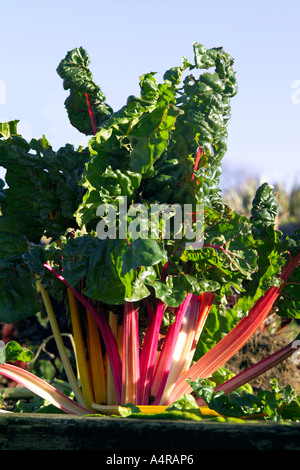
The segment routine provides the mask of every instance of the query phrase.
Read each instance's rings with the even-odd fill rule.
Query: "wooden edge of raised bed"
[[[158,451],[195,452],[205,450],[300,450],[300,423],[252,422],[237,423],[231,422],[212,422],[208,420],[199,421],[179,420],[181,421],[117,418],[88,417],[57,414],[30,414],[0,413],[0,450],[65,450],[130,451]]]

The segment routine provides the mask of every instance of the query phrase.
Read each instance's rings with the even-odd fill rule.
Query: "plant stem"
[[[88,310],[87,313],[87,325],[88,341],[89,361],[90,365],[93,388],[94,395],[96,404],[105,404],[107,400],[106,381],[103,357],[101,347],[100,336],[98,328],[96,322]]]
[[[183,303],[176,309],[176,315],[174,323],[169,327],[154,373],[151,388],[151,393],[155,398],[153,405],[159,405],[161,400],[164,389],[166,384],[170,369],[173,357],[174,352],[178,338],[179,333],[183,322],[184,316],[191,300],[193,294],[187,294],[187,296]]]
[[[90,117],[92,127],[94,135],[96,135],[97,131],[97,127],[95,122],[95,118],[91,108],[90,102],[89,98],[88,93],[85,93],[86,100],[88,108],[88,112]]]
[[[200,296],[196,295],[193,295],[192,300],[186,311],[184,321],[181,328],[173,355],[170,370],[163,394],[160,399],[160,403],[164,403],[176,384],[180,377],[189,367],[195,353],[196,347],[203,328],[205,324],[208,314],[215,298],[215,294],[207,292]]]
[[[197,153],[194,165],[193,172],[191,179],[192,181],[195,177],[194,172],[198,170],[199,163],[200,159],[204,152],[203,151],[200,147],[199,147],[197,151]]]
[[[6,363],[4,364],[0,364],[0,374],[18,383],[58,408],[69,414],[85,415],[93,412],[78,403],[77,403],[67,396],[45,381],[26,370],[11,364]]]
[[[75,289],[69,285],[62,275],[56,272],[47,262],[44,266],[48,270],[69,288],[86,309],[90,311],[98,326],[105,344],[106,350],[110,360],[118,402],[119,404],[121,399],[122,375],[121,359],[116,339],[112,332],[111,328],[105,316],[102,305],[101,304],[98,312],[90,300],[86,298]]]
[[[124,405],[127,403],[138,404],[140,380],[139,344],[138,314],[138,310],[135,309],[132,302],[126,302],[124,306],[123,327],[123,343],[122,366],[122,399],[121,403]]]
[[[116,391],[113,378],[113,373],[111,364],[109,358],[107,358],[107,404],[110,405],[116,405],[118,404],[118,400],[116,395]],[[109,323],[112,333],[116,339],[117,336],[117,331],[118,327],[117,322],[117,316],[110,311],[109,314]]]
[[[79,376],[84,397],[87,407],[91,408],[92,403],[95,401],[93,393],[90,373],[87,360],[86,359],[86,353],[85,346],[83,338],[81,325],[78,308],[75,297],[74,296],[70,289],[67,290],[68,295],[73,333],[74,337],[76,358],[78,366]]]
[[[140,392],[139,405],[148,404],[149,400],[151,383],[156,359],[157,349],[158,343],[159,333],[164,312],[166,307],[164,303],[159,299],[157,306],[155,314],[153,318],[150,316],[149,320],[149,324],[146,333],[140,357],[140,370],[141,374],[140,385]]]
[[[37,278],[37,285],[41,293],[45,307],[56,343],[62,363],[64,367],[68,380],[71,386],[77,401],[82,406],[86,407],[86,404],[83,395],[76,378],[68,357],[58,326],[56,319],[49,296],[46,290],[45,290],[38,277]]]
[[[206,292],[201,295],[201,302],[198,316],[197,317],[197,324],[195,328],[195,336],[194,334],[192,345],[190,349],[190,353],[187,361],[184,368],[183,372],[189,368],[195,354],[197,345],[204,327],[208,315],[215,298],[215,293]]]

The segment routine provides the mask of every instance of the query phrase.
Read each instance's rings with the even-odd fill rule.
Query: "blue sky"
[[[228,0],[202,1],[154,0],[146,2],[134,0],[111,0],[107,1],[85,0],[15,0],[11,2],[0,0],[1,22],[0,30],[1,50],[0,73],[0,122],[16,119],[20,120],[19,131],[27,139],[45,134],[55,150],[68,142],[77,145],[88,140],[70,126],[64,107],[67,92],[63,90],[61,80],[56,71],[56,67],[69,50],[82,45],[90,55],[92,75],[106,96],[106,101],[117,111],[126,101],[128,95],[139,93],[139,76],[150,71],[156,71],[158,81],[166,69],[181,64],[182,55],[193,60],[193,42],[199,42],[208,47],[222,46],[234,59],[239,87],[238,95],[232,99],[232,117],[228,129],[228,150],[223,162],[222,186],[243,182],[247,176],[257,176],[271,183],[281,182],[287,186],[300,182],[300,37],[299,30],[300,0],[255,0],[249,1]],[[5,176],[0,168],[0,177]]]

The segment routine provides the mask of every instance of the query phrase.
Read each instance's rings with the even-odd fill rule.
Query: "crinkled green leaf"
[[[263,235],[267,227],[274,224],[276,217],[278,214],[278,205],[274,188],[267,183],[264,183],[257,189],[252,205],[250,221],[253,223],[253,228],[254,234],[259,235]]]
[[[90,60],[86,51],[81,47],[72,50],[67,53],[66,57],[62,60],[57,68],[57,72],[63,80],[63,85],[65,90],[70,90],[70,94],[66,100],[65,104],[71,124],[81,132],[87,135],[93,135],[94,131],[89,113],[86,94],[87,94],[95,121],[96,127],[99,128],[103,122],[110,117],[112,110],[105,102],[105,97],[100,88],[93,80],[92,74],[89,68]]]
[[[128,241],[112,240],[102,240],[92,253],[89,264],[86,285],[84,293],[93,299],[101,301],[108,304],[118,305],[123,304],[127,301],[136,301],[149,295],[149,291],[138,277],[138,272],[131,269],[124,273],[122,260],[126,251],[125,246]]]
[[[138,173],[143,174],[152,169],[153,165],[167,148],[169,143],[170,133],[174,126],[177,117],[182,112],[174,106],[164,108],[160,107],[143,117],[138,124],[135,125],[128,136],[129,141],[132,149],[131,156],[130,165],[133,170]]]
[[[230,394],[230,396],[221,391],[214,391],[214,387],[210,380],[204,380],[198,379],[195,381],[188,381],[197,397],[201,397],[207,404],[209,408],[217,412],[221,415],[226,416],[240,418],[262,412],[263,406],[260,399],[254,395],[245,391],[239,392],[235,391]]]
[[[98,238],[87,235],[83,235],[69,240],[62,245],[62,267],[65,280],[73,287],[77,287],[81,280],[85,280],[88,274],[88,270],[90,259],[94,252],[100,245],[100,241]]]
[[[161,243],[154,239],[144,238],[138,238],[131,241],[129,245],[126,246],[126,250],[122,259],[122,272],[126,273],[131,270],[135,270],[142,266],[145,267],[149,267],[154,265],[158,263],[167,261],[167,255]]]
[[[197,412],[199,408],[194,397],[190,394],[184,394],[177,400],[169,406],[168,407],[166,411],[179,410],[197,410]]]
[[[190,274],[196,276],[198,280],[203,279],[219,285],[220,289],[218,293],[220,303],[226,301],[225,296],[231,294],[232,296],[232,290],[240,292],[244,292],[244,284],[247,279],[250,283],[257,269],[258,258],[257,247],[254,239],[251,234],[251,225],[247,218],[234,212],[226,215],[205,208],[205,220],[204,243],[202,248],[198,250],[183,250],[180,256],[182,261],[190,265]],[[225,305],[219,305],[220,311],[224,310]]]
[[[34,139],[29,143],[16,134],[0,143],[0,163],[6,170],[6,182],[8,187],[5,191],[5,204],[2,209],[3,214],[9,216],[19,228],[19,232],[25,236],[29,242],[38,243],[43,236],[56,238],[65,233],[69,226],[75,226],[74,215],[83,194],[83,189],[79,186],[84,166],[89,157],[85,152],[77,151],[69,144],[55,152],[51,148],[45,137],[39,140]]]
[[[273,421],[299,421],[300,417],[300,406],[299,397],[289,384],[285,388],[279,387],[277,379],[270,380],[271,390],[259,390],[256,395],[244,388],[238,391],[233,391],[229,396],[220,390],[215,392],[214,387],[214,383],[207,379],[203,380],[200,378],[194,381],[187,380],[197,397],[201,397],[211,409],[223,416],[236,417],[256,417],[256,415],[264,415],[266,419]]]

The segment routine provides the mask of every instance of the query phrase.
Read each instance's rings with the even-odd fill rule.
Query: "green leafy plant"
[[[70,144],[54,152],[46,137],[28,142],[17,133],[17,120],[0,125],[0,165],[6,168],[6,186],[1,184],[0,251],[0,321],[11,323],[40,312],[42,301],[52,327],[59,353],[75,398],[64,397],[48,384],[11,364],[1,364],[0,373],[22,383],[68,413],[85,413],[130,403],[135,406],[170,405],[193,391],[189,381],[209,378],[233,356],[261,326],[274,306],[278,306],[280,315],[299,319],[299,295],[296,288],[300,273],[299,231],[284,237],[275,227],[277,204],[273,188],[265,184],[257,189],[249,218],[232,210],[224,203],[219,185],[221,163],[227,148],[227,128],[230,117],[230,100],[238,92],[232,58],[221,48],[208,49],[195,42],[193,63],[183,58],[181,66],[166,70],[162,83],[157,83],[154,72],[140,76],[140,97],[130,96],[122,108],[115,112],[105,102],[105,96],[93,80],[86,51],[81,48],[71,50],[56,68],[69,95],[65,103],[70,121],[80,132],[91,136],[88,147],[75,149]],[[73,371],[56,322],[53,299],[63,304],[74,336],[77,371]],[[179,228],[173,218],[175,208],[186,215]],[[153,207],[158,207],[152,237]],[[238,389],[244,377],[233,382]],[[296,350],[289,347],[284,359]],[[274,364],[272,359],[267,362],[268,369]],[[267,369],[258,367],[257,375]]]
[[[246,418],[264,419],[266,418],[273,421],[299,421],[300,417],[300,397],[296,393],[289,385],[283,388],[278,385],[277,379],[272,379],[270,390],[261,390],[255,396],[251,391],[241,388],[232,392],[230,395],[225,393],[222,389],[217,390],[213,381],[197,379],[195,382],[189,382],[195,393],[204,402],[208,404],[209,408],[221,415],[236,418]],[[195,402],[199,404],[199,398]]]

